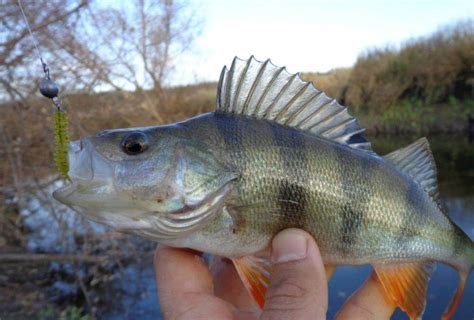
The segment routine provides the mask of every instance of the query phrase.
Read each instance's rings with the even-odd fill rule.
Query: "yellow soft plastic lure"
[[[68,145],[69,141],[68,128],[68,117],[65,111],[57,109],[54,114],[54,144],[55,142],[54,160],[57,168],[59,172],[64,179],[69,181],[70,179],[68,175],[69,168],[68,155]]]

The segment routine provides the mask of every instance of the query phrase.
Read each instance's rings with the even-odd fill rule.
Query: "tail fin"
[[[457,307],[458,307],[462,297],[469,272],[470,271],[460,271],[459,274],[459,282],[458,287],[454,296],[448,308],[443,315],[442,319],[447,320],[451,319],[456,311]]]
[[[474,242],[471,240],[468,246],[467,254],[468,260],[467,258],[468,263],[466,267],[458,269],[459,275],[459,282],[458,287],[454,296],[448,308],[443,315],[442,319],[447,320],[452,318],[461,300],[465,287],[466,282],[470,272],[473,268],[474,264]]]

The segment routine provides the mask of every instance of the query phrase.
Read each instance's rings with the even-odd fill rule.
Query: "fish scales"
[[[375,158],[302,132],[276,124],[234,115],[230,116],[210,114],[184,124],[194,135],[202,133],[201,140],[210,139],[213,146],[216,141],[224,141],[224,145],[216,147],[219,156],[226,161],[229,168],[239,176],[237,197],[230,206],[248,228],[235,238],[261,237],[264,244],[277,232],[289,227],[303,228],[314,236],[326,261],[334,263],[366,263],[381,259],[408,260],[417,259],[421,256],[439,259],[446,256],[446,252],[451,252],[454,242],[459,240],[452,234],[453,228],[447,219],[442,219],[431,213],[438,209],[419,186],[380,158]],[[210,137],[207,128],[212,125],[216,127],[212,132],[221,137]]]
[[[246,60],[234,59],[230,69],[224,68],[219,79],[215,112],[204,114],[179,123],[154,127],[108,130],[69,144],[69,173],[71,183],[54,192],[54,197],[93,220],[110,226],[120,231],[137,234],[169,246],[189,248],[232,259],[249,293],[261,308],[265,301],[265,289],[271,281],[269,250],[272,237],[283,229],[294,227],[308,231],[318,244],[325,264],[329,267],[341,264],[372,264],[386,299],[406,312],[412,320],[422,315],[426,302],[427,284],[437,262],[448,263],[459,272],[459,282],[455,296],[444,316],[445,320],[452,317],[461,298],[468,275],[474,263],[474,243],[445,214],[439,201],[435,164],[427,140],[422,138],[408,146],[381,157],[374,152],[364,134],[364,130],[346,108],[298,76],[272,64],[269,60],[261,63],[252,57]]]

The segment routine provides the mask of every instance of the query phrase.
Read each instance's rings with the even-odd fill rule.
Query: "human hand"
[[[261,314],[256,313],[256,306],[246,291],[231,261],[222,258],[209,270],[199,253],[189,250],[161,247],[155,251],[155,269],[158,293],[164,318],[173,320],[204,319],[325,319],[328,303],[327,278],[319,250],[313,238],[304,231],[296,229],[288,229],[281,232],[273,239],[271,260],[272,264],[271,284],[267,290],[265,306]],[[382,294],[382,288],[375,276],[371,276],[360,289],[349,298],[336,316],[337,320],[354,319],[389,319],[395,308],[387,304]]]

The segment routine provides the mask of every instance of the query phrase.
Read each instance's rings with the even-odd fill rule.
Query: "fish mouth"
[[[198,203],[191,205],[186,205],[179,209],[171,211],[148,211],[143,208],[132,208],[126,199],[122,199],[115,196],[108,198],[104,198],[104,195],[96,194],[89,189],[87,193],[83,193],[77,192],[78,188],[82,188],[80,184],[74,182],[54,192],[53,196],[57,199],[88,218],[89,219],[108,226],[120,232],[135,234],[152,240],[159,241],[172,240],[185,237],[207,225],[222,209],[232,187],[228,182],[215,192],[210,194]],[[113,204],[113,207],[104,207],[104,203]]]
[[[113,176],[114,167],[112,163],[101,156],[94,150],[94,146],[86,139],[70,142],[68,149],[68,154],[69,168],[68,175],[71,181],[53,192],[53,197],[57,200],[67,205],[75,205],[78,197],[81,198],[86,196],[91,197],[97,197],[111,192],[113,187],[111,180]]]
[[[53,198],[62,203],[66,204],[66,201],[72,194],[76,189],[76,184],[72,183],[67,183],[66,181],[66,184],[53,192]]]
[[[53,192],[53,198],[67,205],[76,205],[80,200],[96,198],[102,197],[107,194],[104,190],[110,191],[111,185],[100,182],[90,182],[85,184],[81,182],[75,181],[71,181]]]

